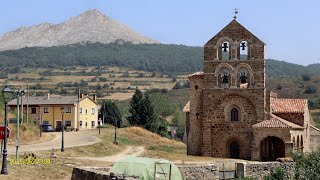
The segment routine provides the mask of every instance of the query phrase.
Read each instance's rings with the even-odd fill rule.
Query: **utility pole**
[[[28,105],[29,101],[29,87],[27,83],[27,108],[26,112],[27,110],[26,115],[26,119],[28,125],[28,123],[29,109]]]

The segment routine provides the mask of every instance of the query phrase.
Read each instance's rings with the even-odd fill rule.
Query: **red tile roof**
[[[270,120],[266,120],[259,123],[253,125],[252,127],[255,128],[272,128],[289,129],[303,129],[303,127],[293,123],[285,120],[277,116],[273,115],[272,116]]]
[[[190,112],[190,100],[185,106],[183,109],[183,112],[187,112],[186,113]]]
[[[303,113],[305,112],[305,108],[307,104],[307,100],[305,99],[281,99],[275,98],[271,100],[271,109],[272,113]]]

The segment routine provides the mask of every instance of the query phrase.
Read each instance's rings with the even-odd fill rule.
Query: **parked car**
[[[40,125],[42,132],[54,132],[54,129],[52,125],[48,124],[42,124],[44,125]]]

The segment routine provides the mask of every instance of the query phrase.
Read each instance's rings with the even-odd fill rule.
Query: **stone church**
[[[186,115],[187,151],[188,155],[207,156],[223,158],[230,158],[265,161],[273,161],[280,157],[287,157],[291,151],[300,150],[306,152],[311,150],[310,143],[310,133],[311,131],[319,134],[319,130],[310,124],[309,119],[308,101],[305,99],[281,99],[274,93],[266,90],[265,81],[265,76],[264,43],[234,19],[224,28],[204,45],[204,70],[193,74],[188,77],[190,81],[190,100],[184,108]]]

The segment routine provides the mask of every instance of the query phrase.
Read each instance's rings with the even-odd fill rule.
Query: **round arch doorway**
[[[260,148],[260,159],[263,161],[274,161],[278,158],[283,157],[285,157],[285,145],[283,141],[279,138],[274,136],[268,136],[261,141]]]

